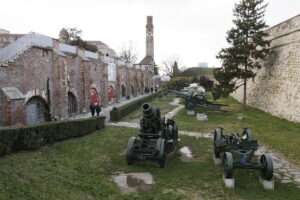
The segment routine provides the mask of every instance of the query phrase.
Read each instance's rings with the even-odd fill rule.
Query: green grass
[[[211,140],[201,138],[196,140],[194,137],[182,136],[180,146],[187,146],[191,148],[194,156],[194,161],[187,163],[180,162],[179,153],[175,153],[172,157],[168,158],[167,165],[165,169],[144,165],[137,165],[127,166],[125,160],[124,151],[127,145],[128,138],[137,134],[137,129],[124,128],[118,127],[108,127],[103,130],[87,136],[69,140],[45,146],[33,152],[21,152],[10,155],[0,159],[0,199],[28,199],[32,200],[39,199],[70,199],[74,200],[85,199],[160,199],[164,200],[175,199],[277,199],[300,199],[300,190],[296,188],[293,184],[282,184],[275,179],[275,191],[265,191],[258,182],[259,172],[255,171],[251,173],[246,170],[237,170],[234,175],[236,183],[235,190],[226,189],[222,180],[222,167],[214,165],[212,159],[212,144]],[[150,191],[141,191],[128,195],[123,195],[115,183],[111,181],[111,176],[118,171],[129,172],[150,172],[153,176],[155,183],[155,188]]]
[[[168,94],[170,95],[164,96],[161,99],[159,98],[154,99],[147,103],[150,103],[150,105],[155,105],[159,107],[162,115],[164,115],[168,113],[171,110],[178,106],[170,105],[170,104],[176,96],[174,95]],[[142,113],[141,110],[141,108],[139,108],[137,109],[128,115],[122,118],[121,121],[124,121],[140,118]]]
[[[226,135],[226,133],[234,133],[241,132],[243,127],[244,128],[249,126],[254,134],[255,138],[270,148],[283,154],[291,161],[299,165],[300,165],[300,124],[291,122],[287,120],[272,116],[258,109],[252,108],[248,108],[248,110],[244,111],[241,104],[231,97],[219,101],[231,105],[228,107],[222,107],[230,112],[225,114],[215,111],[211,111],[197,110],[201,113],[205,112],[208,116],[208,121],[202,121],[204,122],[197,121],[195,116],[188,116],[185,109],[182,110],[174,117],[180,130],[196,131],[201,132],[208,132],[212,133],[217,127],[223,127]],[[237,120],[238,116],[242,116],[244,120]]]

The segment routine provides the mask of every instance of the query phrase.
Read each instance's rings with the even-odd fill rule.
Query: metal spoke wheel
[[[194,109],[195,106],[193,105],[195,104],[189,103],[188,102],[187,108],[190,110]]]
[[[268,153],[267,155],[263,154],[260,159],[261,167],[262,165],[261,172],[261,178],[265,180],[271,180],[273,176],[273,163],[272,158]]]
[[[225,157],[224,160],[224,174],[225,178],[232,178],[233,174],[233,158],[231,153],[229,152],[225,152],[224,157]]]
[[[249,141],[252,141],[253,139],[253,133],[252,132],[249,128],[245,128],[244,130],[244,134],[248,135],[247,136],[247,140]]]
[[[129,165],[133,164],[132,151],[131,151],[133,147],[135,139],[134,137],[133,137],[129,139],[126,151],[126,160],[128,165]]]
[[[214,150],[215,158],[220,158],[220,152],[217,147],[217,145],[221,140],[222,130],[221,128],[217,128],[214,133]]]
[[[162,139],[158,142],[160,143],[159,147],[160,145],[159,154],[159,158],[158,160],[160,168],[164,168],[165,167],[166,159],[166,152],[165,145],[165,141],[166,140]]]
[[[174,145],[176,146],[178,142],[178,129],[176,125],[177,124],[174,124],[173,129],[173,138],[172,138],[174,141]]]

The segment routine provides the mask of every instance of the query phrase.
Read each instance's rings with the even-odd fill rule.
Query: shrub
[[[83,136],[104,128],[105,117],[95,117],[91,118],[85,119],[67,121],[49,122],[32,126],[24,127],[18,127],[6,128],[0,129],[0,154],[7,154],[12,151],[21,150],[34,149],[38,148],[43,145],[54,142],[54,141],[63,140],[74,137],[78,137]]]
[[[191,78],[187,77],[175,77],[177,78],[172,78],[168,83],[167,81],[167,85],[168,89],[179,90],[183,89],[185,87],[189,86],[189,85],[191,82]]]
[[[110,113],[110,120],[114,122],[119,120],[132,112],[138,108],[140,108],[142,104],[151,100],[157,97],[159,97],[160,94],[161,96],[162,91],[161,91],[150,95],[137,100],[130,103],[122,106],[120,107],[114,107]]]

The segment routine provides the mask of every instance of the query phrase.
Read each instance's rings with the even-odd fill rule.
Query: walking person
[[[92,116],[94,116],[95,112],[95,108],[96,109],[94,104],[92,103],[90,106],[90,108]]]
[[[95,109],[98,117],[100,113],[101,112],[101,108],[99,104],[97,103],[95,103]]]

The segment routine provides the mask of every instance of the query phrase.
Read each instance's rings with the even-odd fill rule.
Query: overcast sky
[[[62,27],[76,27],[84,31],[82,35],[84,40],[100,40],[107,44],[118,52],[123,43],[129,41],[133,41],[136,45],[139,51],[139,58],[142,59],[145,54],[145,34],[146,16],[152,15],[154,22],[155,59],[158,66],[167,56],[175,54],[182,58],[182,62],[189,67],[196,66],[200,62],[208,62],[209,66],[220,66],[220,62],[215,57],[218,52],[222,47],[226,47],[226,40],[225,42],[226,31],[232,27],[232,10],[235,2],[239,0],[7,0],[1,2],[0,23],[0,28],[6,29],[14,33],[27,33],[32,31],[44,34],[58,39],[58,34]],[[300,0],[269,0],[269,5],[266,12],[266,21],[269,26],[273,26],[294,16],[300,13]]]

